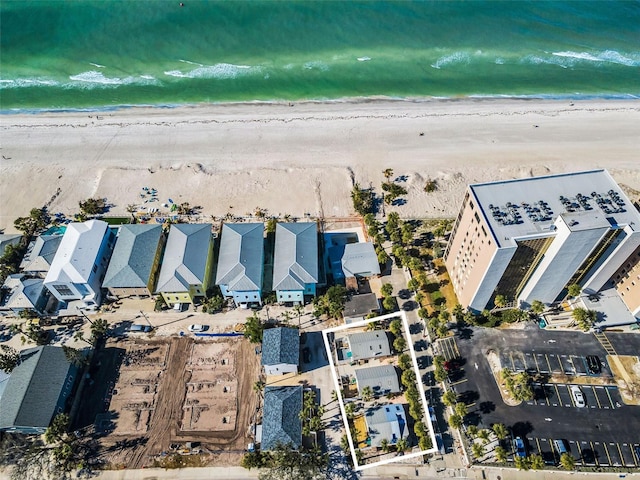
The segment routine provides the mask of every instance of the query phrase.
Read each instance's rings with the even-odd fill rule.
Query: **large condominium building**
[[[598,292],[640,245],[640,214],[605,169],[471,185],[467,191],[445,252],[445,262],[460,304],[476,311],[492,306],[496,295],[502,295],[525,306],[536,300],[549,304],[562,299],[568,285],[577,283],[587,292]]]

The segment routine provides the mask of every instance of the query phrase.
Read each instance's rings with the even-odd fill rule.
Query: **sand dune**
[[[408,190],[404,205],[388,208],[408,217],[455,216],[468,183],[595,168],[607,168],[618,182],[634,190],[640,190],[640,101],[477,100],[406,102],[373,101],[356,103],[236,104],[184,107],[169,109],[134,108],[99,113],[76,112],[29,115],[5,115],[1,117],[2,159],[0,170],[0,227],[13,232],[13,219],[48,201],[59,187],[61,191],[49,208],[54,212],[73,213],[79,201],[92,196],[106,197],[113,205],[112,213],[125,213],[129,203],[158,208],[169,199],[202,206],[203,217],[251,213],[259,206],[276,215],[346,216],[352,213],[349,192],[353,181],[379,189],[384,168],[392,168]],[[140,195],[143,185],[158,189],[159,202],[146,205]],[[422,191],[427,178],[437,179],[438,191],[428,194]]]

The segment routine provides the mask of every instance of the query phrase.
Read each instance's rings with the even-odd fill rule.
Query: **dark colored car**
[[[599,357],[594,355],[590,355],[586,357],[588,371],[592,374],[597,374],[601,373],[601,363]]]

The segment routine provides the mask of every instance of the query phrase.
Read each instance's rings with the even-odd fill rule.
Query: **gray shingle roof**
[[[278,223],[276,227],[273,275],[273,290],[304,290],[306,284],[318,282],[318,248],[317,225],[311,222],[301,223]]]
[[[408,437],[408,431],[405,412],[403,406],[398,404],[391,404],[375,408],[368,409],[365,414],[365,418],[368,428],[372,446],[379,446],[384,438],[392,445],[396,444],[399,439]]]
[[[0,256],[4,255],[5,250],[8,245],[15,245],[19,243],[22,236],[21,234],[0,234]]]
[[[359,275],[367,276],[380,274],[380,268],[373,243],[369,242],[363,242],[345,245],[344,252],[342,259],[342,267],[345,277],[353,277]]]
[[[299,417],[299,413],[302,409],[303,399],[303,391],[302,386],[289,386],[287,387],[266,387],[264,391],[264,408],[263,423],[262,450],[269,450],[275,448],[278,443],[285,445],[290,444],[295,448],[299,448],[302,441],[302,425]]]
[[[28,252],[21,264],[22,270],[28,272],[47,272],[63,237],[62,235],[40,235],[29,247]]]
[[[380,309],[377,296],[373,293],[369,293],[367,294],[361,294],[353,295],[346,301],[343,315],[345,318],[350,317],[363,316]]]
[[[372,367],[356,369],[355,372],[358,388],[361,394],[364,387],[369,386],[375,395],[389,392],[395,393],[400,391],[400,386],[398,376],[396,369],[393,365],[381,365]]]
[[[229,224],[224,223],[222,228],[220,244],[220,248],[216,280],[216,285],[226,285],[229,291],[247,291],[262,290],[263,259],[264,251],[264,223],[251,223]]]
[[[103,283],[104,288],[143,288],[148,285],[155,257],[162,232],[161,225],[136,224],[121,226],[114,250]]]
[[[386,331],[372,331],[368,332],[364,332],[348,335],[348,339],[352,355],[352,360],[368,359],[368,358],[389,356],[391,353],[389,341]]]
[[[299,333],[297,329],[284,327],[265,329],[263,333],[262,352],[262,365],[292,364],[299,365],[299,345],[300,347]]]
[[[15,367],[6,385],[5,391],[0,400],[0,429],[10,428],[14,426],[47,427],[51,420],[69,370],[71,367],[61,347],[45,346],[21,351],[22,363]]]
[[[204,283],[206,272],[206,266],[210,243],[212,241],[211,224],[173,224],[168,236],[162,265],[158,279],[156,291],[161,293],[182,292],[188,291],[190,285],[199,285]]]

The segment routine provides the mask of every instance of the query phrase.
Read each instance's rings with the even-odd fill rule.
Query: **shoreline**
[[[612,94],[533,94],[529,95],[505,94],[479,94],[459,96],[429,96],[399,97],[380,95],[357,97],[342,97],[331,99],[308,99],[290,100],[280,99],[243,101],[224,100],[217,102],[138,104],[125,104],[81,107],[37,108],[18,108],[0,109],[0,116],[51,114],[109,112],[145,109],[171,110],[193,108],[204,108],[247,105],[247,106],[337,105],[353,105],[394,103],[401,104],[429,104],[439,102],[444,103],[448,102],[453,103],[478,102],[482,101],[491,102],[499,101],[552,102],[566,101],[575,102],[615,102],[640,101],[640,94]]]
[[[0,131],[3,137],[0,185],[4,200],[0,205],[0,228],[12,233],[14,219],[46,203],[61,188],[49,211],[68,214],[77,211],[78,202],[90,197],[105,197],[113,206],[111,215],[126,215],[127,205],[158,208],[169,199],[201,206],[203,219],[231,214],[242,217],[260,207],[270,215],[345,217],[352,213],[350,193],[353,182],[380,190],[384,169],[391,168],[408,192],[403,205],[385,206],[386,212],[397,211],[402,217],[455,217],[467,184],[605,167],[629,194],[640,190],[640,100],[606,100],[590,101],[489,99],[423,100],[419,102],[373,100],[357,103],[259,103],[210,104],[172,108],[139,107],[102,113],[78,112],[0,115]],[[157,188],[160,202],[146,206],[140,194],[143,185]],[[429,195],[422,190],[427,179],[436,179],[439,189]]]

